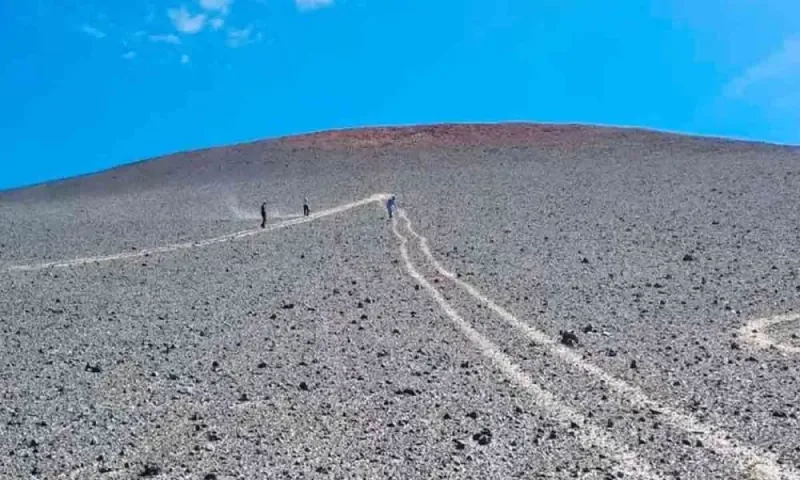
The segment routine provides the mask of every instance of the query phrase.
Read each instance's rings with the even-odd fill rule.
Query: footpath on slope
[[[720,456],[744,475],[753,475],[765,479],[800,479],[800,475],[793,466],[779,464],[775,455],[736,442],[728,432],[700,422],[692,415],[678,411],[651,399],[640,389],[607,373],[595,365],[584,360],[572,350],[560,345],[543,332],[516,317],[441,265],[431,253],[427,239],[414,230],[405,210],[399,209],[392,223],[393,232],[400,242],[400,250],[408,273],[425,288],[455,325],[483,354],[489,358],[516,384],[528,392],[539,406],[549,411],[558,421],[567,422],[577,419],[590,426],[581,441],[600,446],[613,454],[627,473],[642,478],[659,478],[648,465],[642,464],[635,454],[584,419],[582,415],[557,400],[552,393],[542,389],[490,340],[479,333],[451,307],[437,290],[419,272],[410,260],[407,248],[408,240],[398,229],[398,218],[404,222],[406,228],[428,260],[441,275],[453,282],[491,310],[505,322],[535,343],[545,346],[554,356],[600,380],[616,394],[620,401],[638,408],[660,410],[671,425],[699,439],[710,454]],[[385,201],[389,194],[379,193],[366,198],[317,212],[307,217],[298,218],[270,225],[264,229],[249,229],[196,242],[188,242],[130,252],[60,261],[7,267],[7,271],[33,271],[54,268],[65,268],[140,257],[227,242],[310,222],[362,206]]]

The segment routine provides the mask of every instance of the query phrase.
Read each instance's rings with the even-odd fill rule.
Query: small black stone
[[[685,262],[695,261],[695,257],[693,255],[689,254],[685,254],[682,259]]]
[[[85,371],[87,371],[93,373],[100,373],[103,371],[102,370],[99,364],[95,365],[91,365],[87,362],[85,366]]]
[[[161,468],[155,465],[149,464],[145,466],[143,471],[139,473],[139,477],[155,477],[161,473]]]
[[[304,391],[308,391],[309,389],[309,388],[306,382],[302,381],[299,385],[300,390]]]
[[[456,450],[463,450],[466,448],[466,444],[460,440],[458,439],[454,439],[453,442],[455,446]]]
[[[400,389],[395,391],[395,394],[400,395],[412,396],[416,396],[419,392],[416,390],[412,388],[403,388],[405,389]]]
[[[575,333],[571,331],[559,331],[560,339],[560,343],[569,347],[573,347],[579,343],[579,339]]]
[[[481,432],[474,434],[472,438],[480,445],[483,446],[487,445],[491,442],[492,438],[492,434],[490,430],[485,427]]]

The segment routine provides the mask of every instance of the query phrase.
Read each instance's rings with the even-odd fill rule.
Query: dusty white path
[[[742,327],[739,331],[740,337],[745,341],[758,348],[764,349],[773,348],[785,353],[795,354],[800,353],[800,347],[789,345],[776,341],[768,334],[767,330],[773,326],[793,321],[800,320],[800,314],[789,314],[755,319]]]
[[[589,451],[599,447],[618,463],[618,468],[628,477],[653,479],[662,478],[654,472],[650,466],[642,462],[636,454],[601,430],[585,417],[570,407],[560,402],[549,392],[543,389],[539,385],[492,342],[477,331],[455,311],[438,290],[429,283],[416,269],[408,254],[407,238],[398,231],[397,216],[392,221],[393,232],[400,242],[400,251],[406,270],[434,299],[458,329],[483,355],[494,363],[506,376],[512,382],[528,393],[536,405],[547,412],[567,430],[573,421],[583,427],[578,432],[577,438],[583,447]],[[400,216],[405,217],[401,211]]]
[[[97,263],[143,257],[158,254],[206,246],[235,240],[313,221],[322,218],[340,213],[375,202],[381,202],[388,198],[388,194],[376,194],[369,197],[328,209],[321,210],[306,217],[301,217],[278,223],[267,225],[265,229],[257,228],[245,230],[196,242],[186,242],[128,252],[99,256],[84,257],[70,260],[22,265],[14,265],[7,267],[7,271],[32,271],[53,268],[65,268]]]
[[[752,447],[737,444],[727,432],[699,422],[696,418],[688,414],[680,412],[649,398],[641,389],[611,375],[595,365],[584,360],[572,350],[559,344],[543,332],[522,321],[484,295],[472,285],[460,279],[452,272],[444,268],[431,253],[427,239],[412,229],[411,222],[402,208],[397,214],[406,224],[408,230],[417,241],[422,251],[437,271],[463,289],[494,312],[511,326],[525,335],[532,341],[545,347],[551,354],[601,380],[622,400],[640,409],[653,409],[663,413],[663,418],[673,426],[683,430],[701,440],[705,449],[718,454],[744,474],[762,479],[800,479],[800,473],[791,467],[778,464],[776,455],[758,451]]]
[[[647,478],[655,478],[648,467],[639,463],[636,456],[589,424],[577,412],[560,403],[548,392],[543,390],[489,340],[471,327],[418,272],[408,258],[407,240],[397,229],[397,217],[404,221],[409,232],[417,241],[421,250],[437,271],[484,304],[509,324],[565,362],[603,381],[621,400],[641,409],[649,408],[662,412],[666,421],[702,441],[706,449],[719,455],[749,478],[800,480],[800,473],[791,466],[777,464],[777,455],[759,451],[752,447],[739,444],[725,431],[702,423],[692,416],[678,411],[649,398],[641,389],[611,375],[595,365],[584,360],[573,351],[559,344],[543,332],[520,320],[471,285],[443,267],[432,254],[426,238],[415,231],[404,209],[399,209],[393,224],[393,231],[401,243],[401,251],[409,274],[424,286],[460,330],[516,383],[529,392],[540,406],[549,410],[561,421],[577,419],[589,426],[585,441],[615,449],[621,453],[618,459],[630,473]],[[52,268],[65,268],[111,261],[128,259],[222,243],[309,222],[373,203],[384,202],[389,194],[379,193],[366,198],[314,213],[309,216],[269,225],[264,229],[250,229],[196,242],[189,242],[104,256],[86,257],[71,260],[6,267],[8,271],[28,271]],[[765,327],[800,317],[796,315],[760,319],[760,323],[748,324],[750,340],[756,345],[765,346],[776,345],[762,333]],[[785,351],[795,352],[795,347],[783,345]]]

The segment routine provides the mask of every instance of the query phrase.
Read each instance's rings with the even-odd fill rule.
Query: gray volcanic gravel
[[[518,141],[453,144],[462,131],[431,130],[433,141],[406,144],[387,134],[366,146],[345,135],[329,141],[265,142],[173,156],[92,176],[0,194],[0,335],[0,478],[616,478],[632,476],[610,450],[584,444],[594,428],[629,451],[658,478],[788,478],[800,468],[800,354],[753,346],[736,332],[750,321],[800,310],[800,151],[791,148],[633,131],[564,126]],[[313,212],[384,192],[395,192],[415,231],[427,237],[434,258],[504,309],[557,343],[561,332],[572,331],[579,341],[568,348],[581,360],[634,387],[664,408],[644,409],[502,319],[495,311],[437,271],[401,221],[411,263],[462,319],[556,400],[556,407],[543,405],[469,337],[408,272],[384,209],[375,203],[302,224],[213,245],[74,267],[13,271],[10,266],[127,252],[179,242],[191,242],[257,227],[259,203],[268,201],[275,224],[300,211],[302,196],[309,196]],[[773,462],[766,473],[738,465],[732,456],[669,420],[669,410],[692,418]],[[770,326],[768,337],[797,348],[800,322]],[[574,425],[558,420],[553,407],[576,412]]]

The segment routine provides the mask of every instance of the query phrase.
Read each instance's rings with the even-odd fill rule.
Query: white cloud
[[[210,21],[210,24],[214,30],[218,30],[222,28],[224,24],[224,20],[225,19],[217,17],[219,18],[215,18]]]
[[[90,36],[100,39],[105,38],[106,34],[98,29],[89,25],[84,24],[81,28],[82,32]]]
[[[183,5],[179,8],[172,8],[167,11],[168,16],[177,30],[180,32],[187,34],[195,34],[201,31],[204,27],[207,18],[205,14],[192,15]]]
[[[785,40],[782,46],[762,60],[746,69],[740,76],[732,80],[725,88],[725,95],[730,98],[740,98],[753,93],[757,90],[770,89],[777,87],[782,90],[786,83],[800,83],[800,35]]]
[[[156,43],[166,43],[170,44],[177,45],[181,44],[181,39],[177,35],[171,34],[160,34],[158,35],[150,35],[149,40]]]
[[[298,9],[302,11],[306,11],[313,10],[326,7],[333,5],[334,1],[332,0],[295,0],[295,3]]]
[[[223,15],[226,15],[229,11],[230,7],[234,0],[200,0],[200,3],[203,9],[213,12],[219,12]]]
[[[262,39],[262,35],[260,32],[253,35],[253,26],[248,26],[247,28],[241,29],[232,29],[228,32],[227,45],[232,48],[236,48],[244,46],[248,44],[260,41]]]
[[[188,64],[190,60],[190,58],[187,54],[183,54],[181,57],[181,60],[180,60],[182,64]]]
[[[136,57],[136,52],[132,51],[130,51],[122,55],[122,58],[126,60],[130,60]]]

